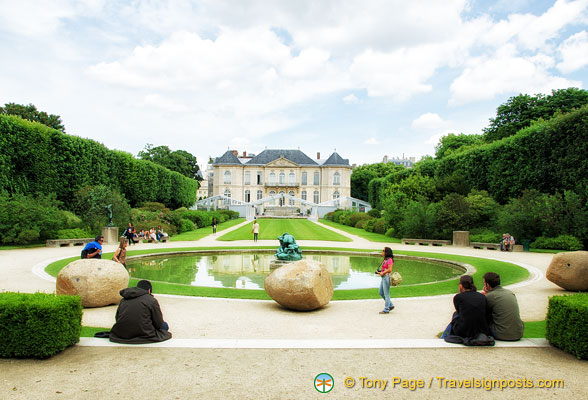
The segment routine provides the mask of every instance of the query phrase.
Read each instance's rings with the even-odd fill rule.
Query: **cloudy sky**
[[[447,132],[480,133],[501,103],[520,93],[550,93],[553,88],[588,87],[588,0],[442,0],[202,0],[134,1],[86,0],[0,0],[0,103],[36,104],[37,108],[61,116],[69,134],[89,138],[136,155],[148,143],[186,150],[197,156],[202,168],[209,156],[218,157],[229,148],[256,154],[266,148],[301,149],[312,157],[336,152],[356,164],[380,162],[385,154],[392,157],[433,155],[438,139]]]

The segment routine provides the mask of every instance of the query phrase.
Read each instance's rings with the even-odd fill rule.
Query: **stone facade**
[[[224,195],[232,199],[247,202],[251,202],[282,193],[291,195],[311,202],[318,203],[344,196],[350,196],[350,183],[351,167],[348,160],[342,158],[336,153],[321,161],[319,153],[316,159],[312,159],[299,150],[265,150],[258,155],[248,155],[244,152],[240,158],[236,151],[228,151],[222,156],[217,158],[212,165],[213,169],[212,196]]]

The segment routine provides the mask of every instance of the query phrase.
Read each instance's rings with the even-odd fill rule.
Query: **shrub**
[[[78,342],[80,336],[82,312],[81,302],[79,296],[61,296],[39,293],[31,294],[6,292],[8,293],[0,293],[0,357],[37,358],[47,358]]]
[[[561,235],[554,238],[550,238],[541,236],[536,239],[530,246],[537,249],[548,249],[563,250],[574,251],[583,249],[582,243],[578,239],[573,236],[567,235]]]
[[[588,336],[588,293],[571,295],[554,296],[549,299],[549,305],[546,320],[546,339],[553,345],[565,351],[574,355],[579,359],[588,359],[588,342],[586,339]]]
[[[377,219],[373,226],[373,232],[376,233],[381,234],[385,234],[389,227],[385,219],[381,218]]]
[[[471,234],[470,237],[470,242],[494,243],[499,243],[502,239],[502,235],[499,233],[486,232],[486,233],[475,234]]]
[[[75,228],[73,229],[63,229],[58,231],[58,239],[69,239],[86,238],[90,238],[94,236],[93,234],[88,231],[83,229]]]
[[[367,220],[361,220],[356,223],[355,228],[364,229],[367,223]]]
[[[396,238],[396,231],[393,227],[391,228],[390,228],[386,231],[385,236],[394,238],[395,236]]]
[[[226,215],[228,218],[224,220],[227,221],[225,220],[237,219],[239,216],[239,212],[230,210],[218,210],[217,212],[222,215]]]
[[[357,222],[371,218],[368,214],[365,213],[355,212],[348,215],[347,219],[349,222],[349,226],[356,226]]]
[[[22,231],[18,234],[18,235],[14,241],[17,244],[28,244],[39,241],[40,235],[39,230],[35,229],[26,229]]]
[[[157,202],[145,202],[141,204],[140,209],[142,209],[148,211],[170,211],[164,204]]]
[[[75,193],[74,205],[77,215],[80,215],[86,224],[93,232],[97,232],[108,223],[106,208],[109,204],[112,209],[113,221],[114,225],[119,227],[121,233],[125,230],[131,217],[131,209],[127,202],[126,198],[118,191],[104,185],[88,186],[82,188]]]
[[[179,233],[187,232],[192,231],[197,229],[197,227],[191,220],[183,218],[182,220],[181,218],[181,229],[178,230]]]
[[[381,217],[381,211],[377,209],[372,209],[367,212],[367,213],[370,217],[377,218]]]

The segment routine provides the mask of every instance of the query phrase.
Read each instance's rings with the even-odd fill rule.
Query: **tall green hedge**
[[[96,141],[68,135],[40,124],[9,115],[0,115],[0,190],[5,190],[10,193],[41,194],[56,193],[59,200],[70,206],[76,191],[83,186],[105,185],[114,188],[125,195],[132,206],[145,201],[155,201],[160,202],[171,208],[189,207],[195,204],[198,185],[196,181],[148,161],[135,159],[131,154],[122,151],[110,150]]]
[[[47,358],[78,342],[80,337],[82,313],[81,302],[79,296],[57,296],[53,294],[37,293],[33,294],[8,292],[0,294],[0,357],[35,358]]]
[[[553,345],[565,351],[574,355],[579,359],[588,359],[588,293],[581,293],[579,294],[550,297],[548,312],[546,319],[546,339]]]
[[[588,107],[584,107],[570,113],[558,116],[545,122],[539,122],[530,127],[520,131],[516,135],[443,158],[437,162],[437,170],[438,178],[457,174],[475,189],[486,190],[500,203],[505,203],[511,198],[519,197],[524,189],[535,189],[543,193],[553,193],[557,191],[570,190],[580,193],[588,186],[588,156]]]

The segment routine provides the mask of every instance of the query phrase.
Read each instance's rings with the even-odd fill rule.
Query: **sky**
[[[520,93],[550,93],[553,89],[588,86],[588,0],[442,0],[272,0],[166,0],[135,1],[85,0],[0,0],[0,103],[33,104],[40,110],[61,116],[68,134],[100,141],[109,148],[123,150],[135,155],[148,143],[194,153],[201,167],[228,149],[257,154],[266,149],[299,149],[314,158],[319,151],[324,159],[334,151],[358,165],[381,162],[386,154],[389,158],[433,156],[440,137],[449,133],[480,134],[499,105]]]

